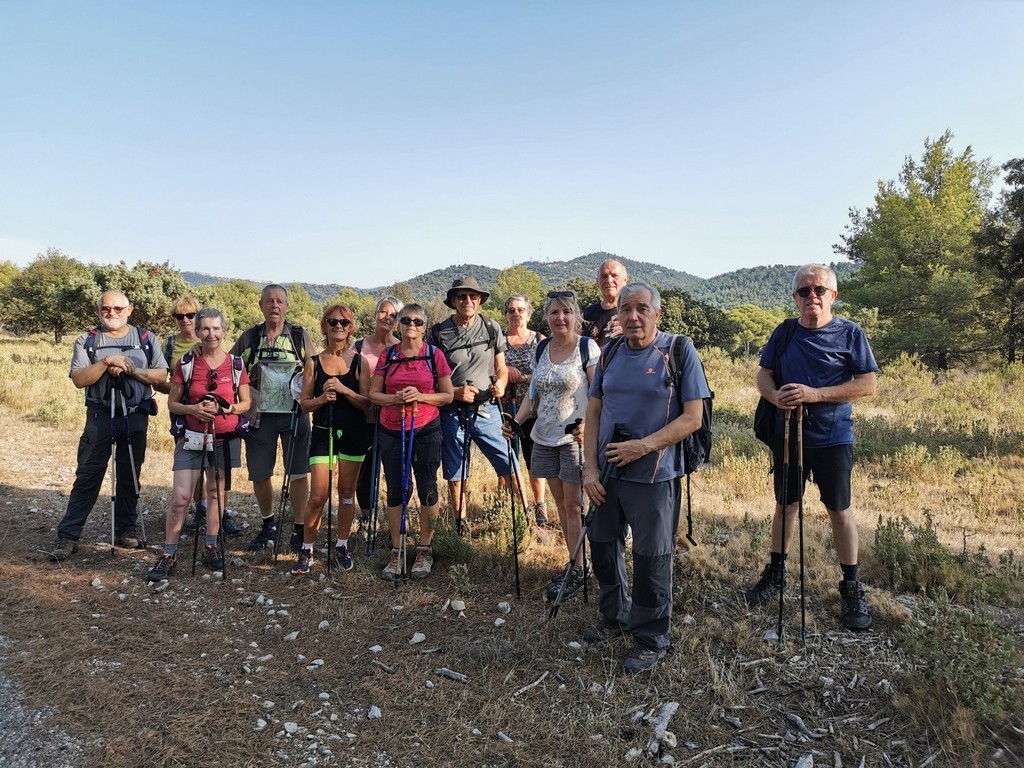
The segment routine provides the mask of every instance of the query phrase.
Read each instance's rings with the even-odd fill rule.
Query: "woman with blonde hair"
[[[353,311],[342,304],[332,304],[322,312],[321,329],[325,338],[325,349],[318,355],[308,358],[304,367],[300,405],[304,411],[313,414],[310,448],[310,491],[304,518],[303,541],[296,565],[290,570],[293,575],[310,574],[314,547],[321,523],[323,508],[333,490],[329,486],[330,476],[337,466],[338,510],[338,538],[332,556],[338,568],[347,572],[355,567],[348,545],[348,539],[355,512],[355,488],[360,469],[368,448],[366,416],[368,401],[359,391],[359,370],[364,363],[354,347],[356,321]]]

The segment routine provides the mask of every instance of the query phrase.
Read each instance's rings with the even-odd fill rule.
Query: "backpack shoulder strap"
[[[83,347],[89,357],[91,363],[96,363],[96,338],[99,331],[98,326],[88,331]]]
[[[545,349],[550,340],[549,336],[539,341],[535,353],[535,364],[539,362],[544,349]]]
[[[194,353],[190,350],[183,355],[179,362],[181,369],[183,381],[183,400],[187,398],[194,372],[195,358]]]
[[[164,349],[164,356],[169,365],[171,359],[173,356],[174,347],[176,342],[176,334],[171,334],[166,337]]]
[[[607,369],[608,366],[624,340],[624,336],[619,336],[610,341],[604,348],[601,353],[601,365],[602,371]]]
[[[289,329],[290,340],[294,351],[300,363],[305,363],[305,349],[304,338],[305,332],[303,326],[291,325]]]
[[[359,339],[353,344],[355,352],[361,355],[363,346],[364,339]]]
[[[590,353],[589,337],[581,334],[579,341],[580,355],[584,371],[589,367]]]
[[[265,323],[262,323],[247,330],[243,336],[244,339],[246,334],[250,335],[247,339],[248,345],[243,352],[244,361],[250,368],[257,360],[260,342],[265,330]]]
[[[152,367],[154,356],[154,335],[148,330],[142,327],[137,327],[140,341],[140,346],[146,354],[148,365]]]

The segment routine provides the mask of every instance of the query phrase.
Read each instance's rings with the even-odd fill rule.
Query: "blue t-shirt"
[[[657,432],[682,414],[682,402],[702,399],[711,396],[700,360],[690,339],[683,340],[681,392],[678,396],[672,379],[669,358],[673,335],[659,331],[651,344],[639,349],[633,349],[624,341],[620,343],[610,364],[603,368],[603,361],[598,363],[589,396],[603,400],[598,436],[598,455],[602,461],[616,423],[623,423],[635,440]],[[630,481],[651,484],[674,479],[684,475],[684,464],[680,442],[612,471],[612,477]]]
[[[834,317],[829,323],[819,329],[808,329],[797,323],[792,338],[783,351],[780,363],[780,384],[798,383],[817,388],[840,385],[852,379],[854,375],[876,372],[878,368],[864,331],[855,323],[845,318]],[[805,445],[824,447],[853,444],[852,403],[816,403],[805,406],[803,436]],[[775,329],[761,353],[760,366],[773,371],[775,364],[775,348],[782,340],[783,324]],[[781,410],[777,417],[777,433],[782,434],[783,418]]]

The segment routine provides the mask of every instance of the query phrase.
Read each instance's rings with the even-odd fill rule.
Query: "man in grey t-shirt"
[[[684,473],[681,441],[701,427],[704,398],[711,397],[701,363],[691,342],[684,341],[681,370],[672,372],[668,366],[673,336],[657,329],[662,304],[657,290],[640,282],[626,285],[618,296],[618,318],[625,339],[604,350],[592,381],[586,419],[584,487],[589,497],[600,505],[588,534],[594,572],[599,584],[600,623],[584,632],[586,642],[601,646],[628,630],[632,635],[635,647],[621,665],[625,671],[638,672],[653,667],[671,645],[672,561],[678,521],[679,479]],[[633,589],[629,593],[624,553],[627,524],[633,531]],[[614,466],[607,484],[601,484],[599,467],[609,462]],[[631,434],[629,440],[611,441],[619,424]]]
[[[509,464],[507,445],[501,430],[501,413],[494,401],[504,395],[508,374],[505,359],[506,342],[496,322],[479,313],[479,307],[489,296],[471,276],[455,279],[443,303],[454,309],[454,315],[431,328],[429,340],[443,351],[451,367],[454,398],[451,404],[441,409],[443,475],[448,480],[452,508],[455,512],[457,531],[464,532],[466,513],[461,507],[464,462],[470,439],[478,445],[503,483],[511,482],[512,468]]]
[[[137,549],[136,524],[139,493],[136,484],[145,457],[148,419],[154,411],[153,385],[163,383],[167,376],[167,364],[158,340],[152,334],[127,323],[133,308],[123,292],[112,290],[102,294],[98,304],[100,325],[75,340],[69,376],[77,388],[85,389],[87,414],[86,423],[78,448],[78,467],[65,514],[58,526],[58,544],[50,554],[53,561],[63,561],[75,553],[86,520],[97,500],[115,439],[116,496],[114,506],[115,545]],[[110,417],[113,402],[115,418]]]

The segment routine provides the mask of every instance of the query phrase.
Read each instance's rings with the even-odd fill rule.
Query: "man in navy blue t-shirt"
[[[798,500],[809,474],[818,486],[821,500],[830,516],[835,546],[843,576],[839,589],[842,598],[844,626],[854,631],[870,628],[872,620],[858,576],[858,533],[851,509],[851,478],[853,459],[852,401],[875,393],[877,365],[864,332],[855,322],[833,315],[832,306],[838,294],[835,272],[825,265],[811,264],[800,267],[793,278],[793,296],[800,313],[794,327],[778,326],[763,349],[756,381],[760,394],[779,408],[773,457],[776,505],[771,530],[771,558],[757,583],[742,592],[749,605],[762,604],[777,594],[784,584],[786,556],[797,522]],[[796,471],[796,438],[792,435],[788,490],[782,489],[783,445],[783,424],[796,408],[803,408],[803,478]],[[779,346],[783,344],[779,363],[778,387],[774,370]],[[783,502],[788,502],[783,532]]]

